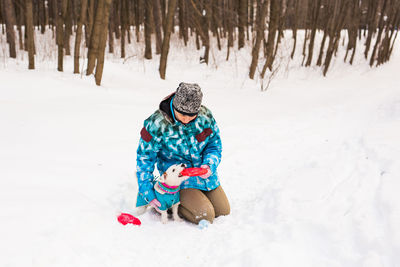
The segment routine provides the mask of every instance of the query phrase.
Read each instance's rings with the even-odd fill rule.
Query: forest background
[[[292,46],[289,57],[293,59],[296,53],[302,57],[301,65],[307,67],[314,65],[321,66],[323,75],[327,74],[332,60],[340,49],[345,49],[344,61],[352,65],[356,52],[358,40],[362,40],[364,46],[357,49],[362,49],[367,62],[371,67],[381,65],[390,59],[400,26],[400,0],[203,0],[197,1],[189,0],[17,0],[0,0],[0,22],[3,34],[6,33],[9,52],[6,56],[16,59],[18,50],[27,51],[29,56],[29,69],[35,69],[36,40],[41,39],[39,35],[51,31],[53,40],[56,44],[58,57],[57,70],[64,71],[64,56],[74,56],[74,73],[94,74],[96,83],[100,86],[103,72],[105,53],[114,53],[117,49],[121,58],[126,58],[126,46],[133,42],[144,43],[144,59],[151,60],[159,54],[159,74],[161,79],[165,79],[170,44],[171,34],[177,34],[186,47],[190,37],[195,38],[196,50],[203,50],[199,63],[210,64],[210,45],[214,40],[219,51],[226,45],[226,61],[233,50],[239,50],[246,46],[251,46],[251,62],[248,67],[248,78],[272,79],[279,63],[276,59],[284,37],[291,32]],[[303,35],[301,52],[296,50],[299,34]],[[86,59],[84,69],[79,65]],[[323,38],[316,38],[319,31]]]

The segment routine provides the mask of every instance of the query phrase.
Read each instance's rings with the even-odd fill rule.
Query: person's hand
[[[151,201],[150,201],[149,205],[151,205],[153,207],[158,211],[159,211],[159,207],[161,207],[161,204],[156,198],[154,199]]]
[[[210,177],[212,173],[209,166],[207,165],[202,165],[201,168],[206,169],[207,169],[207,173],[204,174],[200,176],[201,178],[206,179]]]

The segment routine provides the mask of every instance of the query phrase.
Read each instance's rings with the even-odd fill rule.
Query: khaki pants
[[[180,197],[179,214],[184,218],[189,221],[197,224],[203,219],[205,219],[212,223],[215,217],[222,215],[228,215],[230,212],[230,205],[225,193],[221,186],[220,186],[215,189],[210,191],[202,191],[198,189],[189,188],[180,190]]]

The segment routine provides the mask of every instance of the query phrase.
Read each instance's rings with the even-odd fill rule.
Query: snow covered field
[[[39,267],[70,266],[269,266],[308,267],[334,266],[393,267],[400,266],[400,123],[400,52],[398,48],[389,64],[371,69],[360,57],[353,67],[343,63],[341,58],[336,59],[327,77],[323,78],[319,68],[299,68],[293,65],[276,77],[266,92],[260,92],[260,84],[247,79],[249,52],[232,52],[230,62],[224,62],[225,55],[213,54],[210,66],[199,65],[197,59],[177,49],[170,53],[166,81],[159,80],[157,60],[147,62],[133,57],[125,62],[112,58],[105,63],[102,87],[95,86],[93,77],[82,77],[72,74],[72,59],[66,59],[64,73],[56,72],[56,63],[38,55],[37,70],[27,71],[26,55],[15,61],[0,59],[0,266],[35,266]],[[231,215],[216,219],[214,224],[203,230],[187,222],[162,225],[158,214],[149,212],[141,216],[142,226],[121,226],[115,218],[121,211],[132,212],[137,191],[135,172],[136,149],[143,121],[156,109],[160,100],[174,90],[181,81],[199,83],[205,93],[204,104],[212,110],[221,130],[223,145],[223,159],[219,169],[222,184],[231,202]]]

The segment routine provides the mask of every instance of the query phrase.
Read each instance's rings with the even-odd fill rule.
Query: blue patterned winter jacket
[[[171,103],[174,93],[160,103],[160,108],[144,121],[144,126],[140,133],[141,137],[137,151],[137,176],[139,189],[138,193],[136,206],[146,205],[155,198],[154,184],[155,184],[153,173],[156,164],[159,174],[164,173],[171,165],[184,163],[188,167],[199,167],[205,164],[210,166],[212,174],[209,178],[203,179],[197,176],[191,177],[181,185],[181,189],[188,188],[195,188],[206,191],[212,190],[216,188],[220,185],[217,173],[217,168],[220,162],[222,149],[219,129],[213,116],[210,110],[202,105],[197,117],[192,121],[186,125],[176,120],[171,111],[172,110]]]

